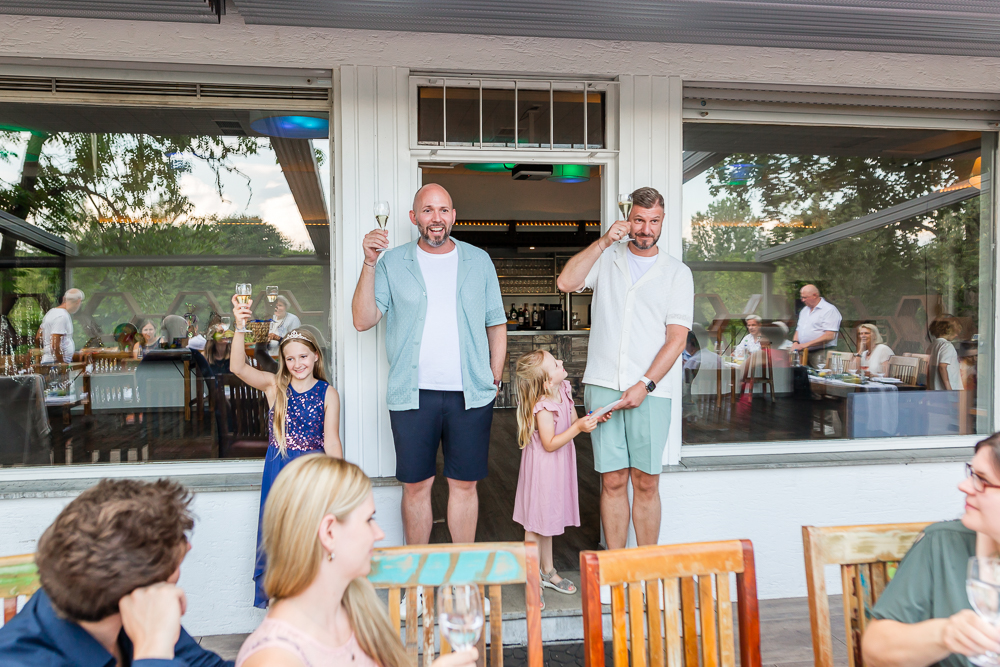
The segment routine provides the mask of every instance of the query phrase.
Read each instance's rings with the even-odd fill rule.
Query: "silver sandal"
[[[543,588],[548,587],[553,589],[558,592],[569,595],[577,592],[576,586],[569,580],[565,578],[561,578],[560,582],[556,583],[551,581],[551,577],[558,573],[554,568],[551,572],[545,573],[540,570],[541,584]]]

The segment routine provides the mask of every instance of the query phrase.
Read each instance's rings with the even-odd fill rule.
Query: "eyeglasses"
[[[975,472],[970,463],[966,463],[966,472],[967,478],[971,479],[973,484],[974,489],[978,492],[983,492],[988,488],[1000,489],[1000,485],[990,483],[982,476],[976,472]]]

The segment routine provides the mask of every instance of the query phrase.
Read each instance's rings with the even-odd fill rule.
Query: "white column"
[[[658,244],[661,250],[678,259],[682,259],[682,196],[683,176],[682,79],[676,76],[621,75],[620,80],[620,127],[618,192],[629,192],[640,187],[649,186],[656,188],[665,198],[665,219],[662,233]],[[664,380],[670,383],[673,397],[671,427],[664,459],[664,464],[677,464],[680,458],[683,378],[679,362]]]
[[[389,239],[391,248],[411,240],[408,213],[414,191],[409,152],[409,130],[408,69],[395,67],[343,66],[335,72],[334,165],[336,228],[336,300],[338,367],[338,385],[343,406],[342,434],[346,458],[358,464],[370,477],[395,475],[395,459],[386,403],[387,365],[384,324],[361,334],[354,328],[351,313],[351,300],[363,262],[362,237],[376,226],[372,207],[377,199],[390,201]]]

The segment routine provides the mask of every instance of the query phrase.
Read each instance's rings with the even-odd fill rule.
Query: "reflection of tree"
[[[777,245],[857,218],[931,192],[968,175],[969,165],[948,159],[908,163],[882,158],[739,154],[726,159],[707,174],[711,194],[719,199],[692,219],[692,238],[684,253],[687,260],[753,261],[754,252],[762,248]],[[856,297],[873,317],[893,314],[901,296],[913,294],[941,294],[947,312],[978,319],[979,239],[979,199],[975,199],[777,261],[776,290],[794,300],[798,287],[806,282],[816,283],[850,320],[859,316],[852,297]],[[740,305],[750,294],[760,292],[760,279],[754,274],[731,273],[732,279],[695,274],[699,291],[716,292],[732,307]],[[760,227],[730,227],[713,224],[698,226],[698,222],[720,223],[728,221],[761,222]],[[734,166],[750,164],[753,168],[743,170],[741,179],[733,179]]]

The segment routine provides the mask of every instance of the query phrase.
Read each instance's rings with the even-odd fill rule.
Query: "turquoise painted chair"
[[[3,602],[3,619],[5,623],[11,620],[18,610],[18,598],[22,596],[27,599],[40,588],[40,584],[37,569],[34,563],[34,554],[4,557],[0,558],[0,598]]]
[[[403,589],[406,593],[405,645],[414,666],[418,667],[418,653],[422,652],[424,666],[429,667],[435,656],[434,623],[435,587],[447,584],[477,584],[485,600],[487,587],[491,609],[490,622],[491,667],[503,667],[502,609],[501,590],[502,585],[524,585],[527,604],[527,650],[529,667],[543,667],[542,650],[539,567],[537,544],[512,542],[508,543],[441,544],[395,547],[375,550],[369,579],[376,588],[389,589],[389,612],[394,627],[400,627],[400,603]],[[417,586],[423,586],[425,610],[421,619],[417,613]],[[485,627],[478,644],[481,660],[485,665]],[[451,649],[441,637],[441,655]]]

